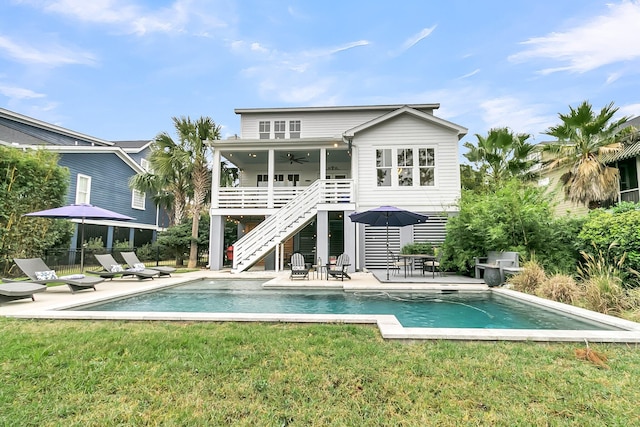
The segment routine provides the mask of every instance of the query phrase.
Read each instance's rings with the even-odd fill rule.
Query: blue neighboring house
[[[127,241],[131,247],[138,246],[154,241],[158,231],[169,226],[168,216],[157,208],[148,196],[129,188],[128,183],[132,176],[144,172],[148,164],[146,158],[150,151],[151,141],[108,141],[80,133],[0,108],[0,144],[21,149],[45,149],[59,154],[59,165],[68,168],[70,172],[70,180],[66,204],[81,203],[88,203],[135,218],[131,222],[85,220],[85,240],[100,237],[107,248],[112,248],[114,243]],[[79,248],[77,228],[71,244],[71,249]]]

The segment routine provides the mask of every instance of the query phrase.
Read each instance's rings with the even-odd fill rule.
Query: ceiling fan
[[[298,157],[293,153],[288,153],[285,155],[283,155],[283,158],[288,161],[292,164],[295,162],[300,164],[308,162],[308,159],[304,156]]]

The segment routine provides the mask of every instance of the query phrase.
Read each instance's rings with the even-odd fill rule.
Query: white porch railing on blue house
[[[318,180],[288,201],[274,214],[270,216],[234,244],[234,257],[233,272],[239,272],[244,271],[306,225],[316,214],[320,204],[353,203],[353,185],[351,180]],[[224,191],[229,196],[236,196],[226,198],[225,206],[231,208],[238,208],[240,203],[246,206],[250,203],[255,204],[251,207],[269,207],[269,198],[262,197],[251,200],[249,194],[257,195],[257,193]],[[277,192],[278,196],[277,200],[271,200],[276,206],[284,202],[285,192]]]

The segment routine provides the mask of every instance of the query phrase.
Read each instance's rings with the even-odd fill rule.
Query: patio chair
[[[87,277],[83,274],[78,274],[62,276],[57,276],[54,270],[48,267],[41,258],[19,259],[15,257],[14,262],[29,278],[29,282],[42,285],[46,285],[50,283],[63,283],[67,285],[73,293],[83,290],[91,289],[96,290],[95,285],[104,281],[102,278]],[[5,281],[17,282],[9,279],[2,279]]]
[[[94,254],[95,257],[104,269],[94,271],[88,270],[89,273],[98,275],[103,278],[107,278],[112,279],[118,276],[124,277],[131,276],[136,276],[140,280],[149,278],[153,280],[154,276],[159,276],[160,272],[155,270],[134,268],[123,268],[121,264],[117,263],[111,254]]]
[[[298,278],[305,279],[309,279],[309,272],[310,268],[305,264],[304,256],[299,253],[294,253],[291,257],[291,262],[290,260],[291,268],[290,279],[294,279]]]
[[[346,253],[342,253],[337,259],[335,264],[329,264],[327,267],[327,280],[330,276],[338,279],[344,280],[344,278],[351,279],[347,272],[348,267],[350,266],[349,257]]]
[[[171,276],[171,273],[175,272],[176,268],[165,266],[153,266],[147,267],[142,263],[134,252],[120,252],[120,254],[126,263],[130,268],[147,269],[154,270],[160,272],[160,276]]]
[[[39,284],[28,282],[12,282],[10,283],[6,283],[0,284],[0,302],[7,302],[21,299],[32,298],[30,299],[35,302],[34,293],[46,291],[47,287],[46,285]]]
[[[410,271],[413,269],[413,260],[411,259],[403,258],[399,255],[396,254],[389,250],[389,256],[391,260],[389,265],[389,269],[393,271],[394,274],[399,274],[403,269]]]

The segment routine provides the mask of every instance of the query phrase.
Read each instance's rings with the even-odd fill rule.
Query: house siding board
[[[389,111],[365,110],[367,111],[343,112],[298,112],[259,114],[243,114],[241,120],[241,137],[250,139],[253,138],[258,138],[259,132],[258,125],[260,121],[289,120],[301,120],[301,138],[317,138],[340,137],[344,131],[374,119],[388,112]],[[273,123],[270,130],[273,136]]]
[[[134,175],[134,171],[115,154],[111,153],[91,154],[75,154],[65,153],[60,156],[59,165],[69,168],[70,174],[70,182],[68,196],[68,203],[75,203],[77,179],[78,174],[88,175],[92,178],[90,200],[91,204],[135,218],[135,223],[155,224],[156,217],[153,203],[147,198],[145,211],[131,208],[132,193],[128,186],[128,179]]]
[[[358,208],[362,210],[384,204],[401,206],[408,209],[426,212],[455,210],[454,205],[460,197],[460,182],[458,162],[458,142],[457,135],[451,131],[409,115],[404,115],[385,122],[385,126],[377,126],[356,135],[354,142],[358,147]],[[393,147],[399,148],[420,147],[435,148],[436,158],[435,187],[377,187],[375,149]]]

